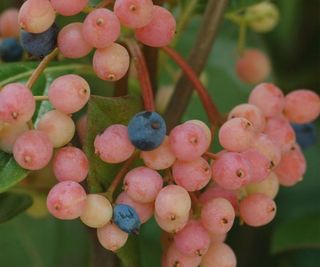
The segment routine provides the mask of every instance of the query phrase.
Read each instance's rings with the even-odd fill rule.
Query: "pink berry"
[[[183,187],[188,191],[197,191],[201,189],[207,185],[210,180],[211,176],[211,169],[207,161],[200,157],[196,160],[187,162],[178,160],[173,164],[172,169],[172,174],[174,179],[177,184]]]
[[[248,184],[251,178],[250,166],[247,160],[239,153],[231,152],[227,152],[221,156],[215,161],[213,162],[211,167],[212,169],[212,177],[215,182],[221,187],[228,190],[234,190],[239,188],[244,185]]]
[[[284,101],[284,96],[282,92],[278,87],[271,83],[264,83],[257,85],[251,92],[249,98],[249,104],[251,104],[255,105],[260,108],[266,117],[269,117],[277,115],[281,113],[284,107],[285,102]]]
[[[303,154],[300,149],[298,145],[294,145],[291,149],[286,152],[282,154],[282,156],[281,160],[279,164],[275,169],[275,173],[277,174],[278,178],[280,184],[284,186],[292,186],[303,179],[303,175],[305,174],[306,168],[306,161]]]
[[[122,78],[127,72],[129,68],[130,63],[130,59],[129,54],[126,48],[116,43],[114,43],[108,47],[101,49],[97,49],[95,53],[93,59],[93,68],[96,74],[100,79],[108,81],[116,81]]]
[[[242,153],[243,157],[247,160],[250,166],[251,180],[250,182],[254,182],[254,183],[263,181],[266,177],[270,174],[272,166],[273,166],[269,159],[262,154],[258,151],[254,149],[250,149]]]
[[[203,121],[199,120],[189,120],[185,123],[193,123],[199,126],[204,130],[207,140],[208,144],[211,144],[212,134],[210,129]]]
[[[154,208],[154,204],[153,202],[147,203],[143,203],[135,201],[129,197],[129,195],[125,192],[121,192],[117,198],[116,200],[116,204],[125,204],[130,206],[135,209],[141,221],[141,223],[145,223],[146,222],[153,216]]]
[[[202,127],[193,123],[184,123],[173,128],[170,133],[169,138],[170,146],[173,152],[179,160],[187,161],[191,161],[196,159],[200,157],[201,155],[205,153],[209,146],[208,140],[204,131]]]
[[[185,255],[190,256],[203,256],[207,251],[209,247],[210,243],[210,238],[209,234],[205,228],[201,224],[199,221],[191,220],[184,228],[175,235],[174,239],[174,243],[176,247],[179,251]]]
[[[128,27],[133,28],[140,28],[147,25],[151,21],[153,17],[153,4],[151,0],[115,0],[114,11],[116,15],[119,19],[122,24]]]
[[[257,49],[246,49],[237,61],[236,66],[236,71],[240,79],[244,82],[251,84],[256,84],[262,82],[267,79],[270,74],[271,70],[271,64],[266,54],[261,51]]]
[[[109,46],[119,38],[120,32],[120,24],[118,19],[116,15],[111,11],[105,8],[98,8],[91,12],[86,18],[83,24],[83,36],[86,41],[91,45],[96,48],[105,48]]]
[[[223,267],[236,267],[237,263],[236,257],[232,249],[227,245],[223,243],[212,243],[208,251],[204,256],[202,259],[201,263],[201,267],[212,267],[216,266]]]
[[[143,160],[145,165],[150,168],[156,170],[161,170],[166,169],[172,166],[176,159],[176,158],[171,149],[169,142],[169,138],[166,136],[164,140],[160,146],[155,149],[151,151],[143,151],[139,154]]]
[[[223,198],[214,198],[203,205],[201,212],[201,221],[204,226],[209,232],[221,234],[226,233],[230,230],[233,224],[235,217],[235,212],[233,207],[227,199]]]
[[[191,208],[191,200],[189,195],[187,191],[183,188],[179,186],[175,185],[169,185],[163,188],[162,188],[157,197],[155,203],[155,211],[158,217],[165,219],[169,219],[173,221],[182,217],[182,218],[188,215]]]
[[[101,245],[106,249],[114,252],[124,246],[127,241],[128,237],[128,234],[119,229],[115,224],[111,223],[110,223],[100,228],[97,229],[97,233],[98,239]]]
[[[138,167],[133,169],[127,173],[124,179],[124,186],[125,190],[129,196],[134,200],[138,202],[145,203],[153,202],[156,198],[161,189],[162,189],[163,183],[162,177],[155,171],[149,168],[145,167]]]
[[[267,224],[272,221],[275,216],[276,212],[276,205],[274,201],[269,197],[263,194],[257,193],[248,196],[241,201],[239,207],[240,215],[244,222],[250,226],[258,227]]]
[[[188,256],[183,254],[178,250],[174,244],[172,244],[168,249],[165,255],[164,263],[166,264],[165,267],[175,267],[179,266],[184,267],[198,267],[201,261],[201,257],[197,256]]]
[[[264,129],[266,122],[265,118],[262,112],[257,106],[250,104],[240,104],[233,108],[230,112],[228,116],[228,120],[235,118],[244,118],[251,122],[256,130],[257,132],[261,132]]]
[[[86,177],[88,173],[89,169],[89,162],[86,156],[83,151],[75,147],[66,147],[59,149],[55,156],[53,160],[53,167],[54,173],[59,182],[64,181],[70,180],[68,181],[82,182]]]
[[[103,196],[98,194],[88,194],[85,202],[85,206],[80,218],[83,223],[90,227],[97,228],[102,227],[108,223],[112,218],[113,210],[111,203]]]
[[[206,203],[215,198],[224,198],[228,200],[232,205],[235,211],[238,212],[238,200],[236,194],[232,191],[224,189],[218,186],[211,186],[213,187],[208,187],[199,197],[199,199],[200,203],[204,205]]]
[[[6,9],[2,14],[1,12],[0,21],[0,35],[3,37],[19,37],[20,33],[20,29],[18,19],[18,15],[19,11],[17,9],[11,8],[10,9]]]
[[[53,7],[56,11],[58,13],[64,16],[72,16],[77,14],[81,12],[86,6],[88,4],[89,0],[64,1],[58,0],[50,0]]]
[[[144,44],[153,47],[162,47],[167,45],[170,43],[174,36],[176,28],[176,24],[175,19],[169,11],[162,7],[158,6],[153,6],[153,13],[152,20],[145,26],[135,30],[135,34],[137,39]]]
[[[31,170],[38,170],[44,168],[49,162],[52,156],[53,148],[52,144],[46,134],[40,131],[36,130],[31,130],[26,132],[19,136],[14,145],[13,150],[13,154],[15,159],[20,166],[26,169]]]
[[[17,123],[28,122],[32,117],[35,111],[35,101],[31,91],[24,85],[19,83],[12,83],[3,87],[3,88],[0,92],[0,121],[10,123]]]
[[[273,167],[277,166],[279,164],[281,157],[281,151],[279,147],[265,134],[259,134],[254,140],[252,144],[251,143],[251,147],[258,151],[267,158],[271,163]]]
[[[280,148],[282,152],[284,152],[288,150],[295,144],[296,138],[295,133],[292,127],[286,119],[281,117],[270,117],[267,122],[266,126],[265,131],[264,131],[273,142]]]
[[[63,56],[67,58],[81,58],[86,56],[91,52],[92,48],[92,46],[85,40],[83,35],[82,32],[83,28],[83,24],[78,22],[74,23],[69,24],[63,28],[61,30],[58,35],[58,47]]]
[[[175,234],[176,233],[182,230],[188,222],[189,220],[189,214],[185,214],[179,217],[180,218],[172,217],[172,219],[169,217],[167,217],[163,218],[158,216],[156,212],[154,215],[154,216],[157,223],[161,229],[169,233]]]
[[[47,207],[50,213],[55,217],[64,220],[70,220],[78,218],[84,210],[86,202],[86,193],[82,186],[76,182],[70,181],[65,181],[57,184],[51,189],[48,195],[47,200]]]
[[[135,149],[135,148],[131,143],[128,136],[128,130],[126,126],[118,124],[110,125],[101,135],[96,136],[94,143],[95,149],[95,153],[99,155],[102,160],[108,163],[119,163],[124,161],[131,157]]]
[[[223,148],[227,150],[237,152],[241,152],[248,149],[254,138],[256,133],[255,129],[250,121],[244,118],[233,118],[222,125],[219,131],[219,141]]]
[[[56,15],[54,10],[49,0],[26,0],[20,9],[18,18],[20,26],[25,31],[33,33],[41,33],[45,31],[51,27],[55,20]]]
[[[58,110],[67,114],[74,113],[78,111],[85,106],[89,99],[90,95],[90,88],[88,82],[80,76],[71,74],[61,76],[53,81],[49,88],[48,94],[49,100],[54,107]]]
[[[287,95],[285,98],[285,102],[284,113],[287,118],[292,122],[301,124],[310,122],[314,120],[319,116],[320,112],[320,99],[319,95],[312,91],[308,90],[295,90]]]
[[[71,117],[65,114],[58,110],[51,110],[43,115],[40,119],[37,125],[37,129],[42,131],[46,133],[51,142],[55,148],[61,147],[69,143],[72,139],[74,135],[75,131],[75,125]]]

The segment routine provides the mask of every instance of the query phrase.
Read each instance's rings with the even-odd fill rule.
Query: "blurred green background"
[[[242,226],[236,223],[228,237],[227,241],[236,253],[239,267],[315,267],[320,266],[320,125],[319,118],[316,122],[317,130],[317,143],[304,151],[307,161],[308,169],[303,181],[290,188],[282,188],[276,199],[278,211],[275,221],[268,226],[257,228]],[[56,220],[49,216],[39,220],[24,214],[22,214],[12,220],[0,225],[0,267],[40,267],[75,266],[80,267],[95,266],[114,266],[106,261],[110,255],[100,255],[104,262],[100,263],[96,258],[95,253],[101,254],[101,250],[92,243],[92,233],[77,221],[68,222]],[[270,79],[286,92],[296,89],[308,88],[320,92],[320,0],[279,0],[274,2],[279,7],[281,15],[279,24],[272,33],[264,34],[248,32],[247,46],[260,48],[269,54],[273,65],[273,73]],[[224,19],[212,50],[204,73],[207,78],[207,87],[221,112],[227,112],[237,104],[245,102],[252,87],[242,83],[235,74],[234,67],[237,56],[236,47],[238,35],[238,27]],[[139,246],[136,251],[140,257],[140,267],[159,267],[161,251],[159,241],[160,231],[153,221],[144,225],[138,242]],[[199,1],[199,13],[194,15],[177,44],[178,51],[187,56],[194,41],[195,34],[201,22],[201,11],[206,1]],[[193,96],[183,119],[197,118],[206,121],[206,116],[197,97]],[[168,73],[168,68],[161,66],[159,85],[170,85],[174,83]],[[19,5],[19,1],[0,0],[0,10],[15,5]],[[105,85],[88,74],[97,93]],[[10,64],[0,65],[0,78],[4,68],[10,68]],[[65,66],[69,64],[82,64],[82,62],[64,62]],[[74,72],[74,67],[67,68],[63,71]],[[49,80],[62,73],[58,70]],[[12,66],[18,72],[23,70]],[[168,63],[175,70],[175,65]]]

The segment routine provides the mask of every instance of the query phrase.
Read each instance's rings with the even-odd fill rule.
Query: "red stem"
[[[126,42],[130,51],[138,74],[138,78],[141,86],[144,105],[146,111],[151,111],[151,112],[155,110],[153,92],[151,83],[148,69],[146,63],[145,58],[137,42],[136,42],[132,40],[127,40]]]
[[[222,121],[222,117],[218,110],[216,106],[213,102],[210,95],[197,76],[193,70],[185,60],[174,49],[169,47],[162,47],[162,50],[174,60],[181,68],[185,73],[194,86],[194,87],[198,94],[201,100],[206,111],[208,117],[211,123],[216,126],[220,124]]]
[[[123,165],[112,182],[108,189],[106,193],[102,194],[104,195],[108,198],[110,202],[112,202],[113,196],[114,191],[115,191],[122,179],[126,174],[128,172],[130,167],[138,155],[140,153],[136,152],[123,164]]]

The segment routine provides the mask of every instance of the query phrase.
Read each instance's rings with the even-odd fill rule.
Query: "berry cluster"
[[[125,47],[115,42],[119,39],[120,35],[121,25],[134,30],[136,38],[141,42],[147,45],[155,47],[160,47],[168,45],[174,37],[176,25],[175,20],[171,13],[163,7],[153,5],[152,0],[119,0],[115,1],[113,11],[103,7],[95,9],[89,13],[83,22],[75,22],[68,25],[59,30],[55,23],[56,12],[61,15],[66,16],[72,16],[82,12],[88,3],[88,0],[62,2],[59,0],[27,0],[22,6],[19,13],[19,21],[20,25],[24,30],[21,36],[22,43],[26,51],[35,56],[42,57],[48,55],[57,45],[62,55],[67,58],[79,58],[87,56],[94,49],[96,49],[93,56],[93,68],[99,78],[109,81],[116,81],[122,78],[127,72],[129,68],[129,53]],[[29,16],[30,12],[34,16]]]
[[[20,28],[18,22],[18,10],[13,8],[3,11],[0,15],[0,56],[1,60],[5,62],[9,62],[20,61],[23,55],[23,50],[18,40],[20,33]]]

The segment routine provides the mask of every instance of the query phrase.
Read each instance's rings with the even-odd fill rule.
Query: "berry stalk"
[[[189,65],[173,48],[167,47],[163,47],[162,50],[174,60],[181,68],[185,73],[194,86],[194,87],[198,94],[201,100],[206,111],[208,117],[210,121],[213,125],[218,125],[223,121],[222,116],[219,112],[216,106],[213,102],[208,92],[199,79],[195,73]]]
[[[49,100],[49,97],[47,96],[34,96],[35,101],[42,101]]]
[[[52,60],[58,55],[60,49],[56,48],[48,55],[42,60],[38,66],[34,71],[25,85],[31,90],[36,81],[37,81],[45,69]]]
[[[102,194],[111,202],[112,202],[113,198],[113,194],[114,192],[125,175],[129,170],[130,167],[134,161],[137,157],[139,153],[139,152],[136,151],[128,160],[124,163],[114,179],[106,192]]]
[[[151,112],[155,110],[153,92],[151,83],[149,73],[144,56],[137,42],[131,40],[127,40],[126,43],[127,44],[133,59],[133,61],[137,70],[138,76],[139,81],[142,89],[142,93],[144,104],[145,110]]]

